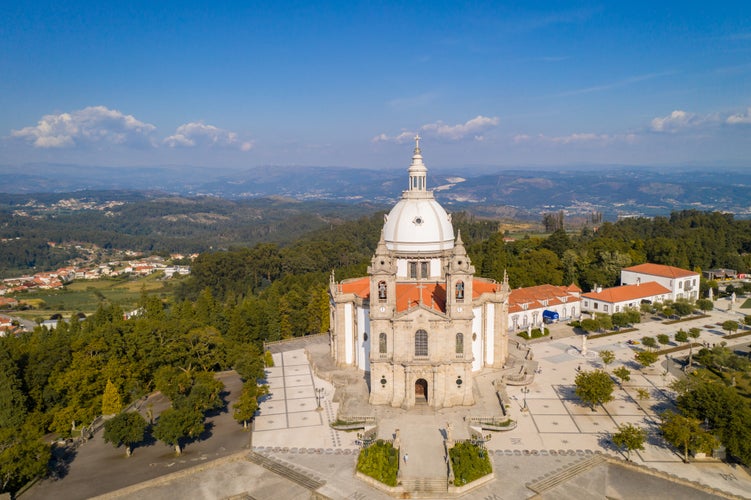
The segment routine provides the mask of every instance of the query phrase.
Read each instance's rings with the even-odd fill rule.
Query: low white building
[[[664,301],[671,298],[671,290],[654,281],[644,283],[625,285],[604,289],[599,289],[581,295],[581,308],[583,312],[611,314],[624,311],[627,307],[638,309],[643,301],[651,303]]]
[[[694,272],[671,266],[648,263],[646,263],[622,269],[621,274],[621,285],[629,285],[650,282],[656,282],[669,290],[671,300],[685,299],[693,301],[699,298],[699,290],[700,276],[698,272]]]
[[[509,302],[509,314],[508,327],[511,332],[528,329],[528,327],[539,328],[545,321],[549,322],[565,321],[579,318],[581,314],[581,301],[580,296],[581,290],[573,284],[567,287],[546,284],[535,286],[515,289],[510,291]]]

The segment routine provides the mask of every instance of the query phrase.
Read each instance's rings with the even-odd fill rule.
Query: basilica
[[[407,408],[422,404],[435,408],[474,405],[472,376],[485,368],[502,368],[508,355],[508,301],[510,292],[507,281],[501,283],[473,276],[475,271],[468,257],[460,234],[455,234],[450,216],[436,200],[427,186],[427,168],[423,162],[418,135],[408,173],[409,183],[400,200],[385,218],[381,236],[366,276],[337,282],[332,274],[330,289],[331,330],[330,335],[331,356],[338,365],[362,370],[369,382],[371,404]]]

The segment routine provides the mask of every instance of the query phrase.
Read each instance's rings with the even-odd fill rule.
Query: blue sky
[[[409,162],[411,138],[418,132],[429,168],[475,165],[524,166],[619,165],[744,165],[751,159],[751,1],[614,2],[316,2],[195,1],[35,2],[6,2],[0,10],[0,164],[54,162],[110,166],[181,164],[207,166],[248,167],[259,165],[330,165],[375,168],[404,168]]]

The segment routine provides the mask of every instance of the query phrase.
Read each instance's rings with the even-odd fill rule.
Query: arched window
[[[462,333],[457,333],[456,336],[456,347],[455,345],[456,354],[463,354],[464,352],[464,338]]]
[[[386,354],[387,352],[387,337],[386,333],[380,333],[379,336],[379,353],[382,354]]]
[[[428,356],[428,333],[424,330],[418,330],[415,335],[415,356]]]
[[[378,298],[381,300],[386,300],[387,298],[387,286],[385,281],[379,281],[378,286]]]
[[[456,291],[455,295],[456,299],[460,301],[464,299],[464,282],[459,280],[456,284]]]

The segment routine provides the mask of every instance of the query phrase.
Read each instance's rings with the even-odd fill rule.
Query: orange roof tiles
[[[363,277],[343,281],[339,286],[341,293],[352,293],[363,299],[368,299],[370,292],[370,277]]]
[[[445,308],[446,294],[445,285],[436,283],[426,283],[422,284],[412,283],[397,283],[396,288],[396,298],[397,312],[401,312],[421,304],[440,312],[445,312]]]
[[[648,263],[645,263],[622,269],[625,271],[652,275],[661,277],[672,278],[681,278],[699,275],[698,273],[671,266]]]
[[[401,312],[420,304],[427,306],[437,311],[445,313],[446,291],[444,283],[428,282],[396,283],[396,300],[397,312]],[[340,292],[353,294],[363,299],[370,299],[370,277],[363,277],[344,281],[338,285]],[[500,290],[501,284],[481,279],[474,279],[472,287],[473,291],[473,300],[485,293],[494,293]]]
[[[646,282],[639,285],[626,285],[604,289],[600,292],[591,292],[583,294],[582,297],[610,303],[614,303],[641,299],[658,295],[671,294],[670,290],[656,282]]]
[[[541,285],[511,290],[509,298],[509,312],[518,312],[524,310],[523,304],[528,304],[528,309],[553,306],[565,303],[571,303],[580,302],[579,298],[569,293],[569,287],[557,286],[546,284]],[[547,300],[547,306],[543,303]]]

